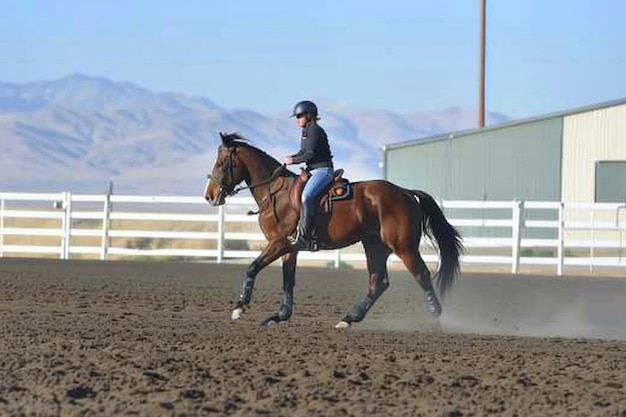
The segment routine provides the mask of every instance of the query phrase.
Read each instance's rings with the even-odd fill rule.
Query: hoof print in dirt
[[[205,393],[204,392],[200,390],[191,389],[189,390],[185,390],[180,393],[181,397],[186,399],[197,400],[201,399],[205,397]]]
[[[277,383],[281,381],[280,379],[273,376],[267,376],[264,378],[264,382],[270,385],[276,384]]]
[[[172,402],[163,402],[159,405],[164,409],[169,410],[173,410],[174,408],[174,406]]]
[[[347,377],[346,373],[340,370],[335,370],[333,373],[334,378],[340,379],[344,379]]]
[[[92,398],[96,396],[96,392],[92,388],[83,386],[79,386],[74,388],[73,388],[66,391],[66,396],[71,399],[79,399]]]
[[[155,371],[147,370],[143,372],[143,375],[149,379],[151,381],[165,381],[168,379]]]

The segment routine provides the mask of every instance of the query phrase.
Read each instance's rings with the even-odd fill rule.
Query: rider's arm
[[[318,126],[314,126],[311,128],[307,129],[307,135],[301,141],[301,150],[297,153],[291,156],[293,159],[293,163],[296,164],[307,162],[315,155],[315,151],[317,144],[320,139],[321,135],[321,130]]]

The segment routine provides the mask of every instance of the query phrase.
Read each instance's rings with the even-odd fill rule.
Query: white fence
[[[140,257],[174,258],[222,261],[233,259],[252,259],[258,255],[265,239],[258,227],[256,216],[247,215],[246,211],[257,207],[250,197],[231,197],[225,206],[213,208],[201,197],[173,196],[89,195],[68,193],[0,193],[0,256],[16,256],[106,259]],[[462,264],[510,265],[511,272],[516,273],[522,264],[553,267],[560,276],[565,266],[589,268],[606,267],[624,268],[626,264],[623,254],[626,244],[626,204],[595,204],[519,201],[441,201],[441,205],[449,221],[461,231],[466,249]],[[362,251],[348,248],[343,250],[302,253],[299,258],[324,262],[338,267],[343,263],[365,261]],[[421,249],[425,262],[437,262],[437,256],[425,240]],[[152,244],[158,240],[158,248]],[[391,262],[399,262],[393,256]],[[187,242],[182,248],[180,242]]]

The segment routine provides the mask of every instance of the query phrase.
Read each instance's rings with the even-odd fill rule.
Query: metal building
[[[516,200],[590,202],[626,202],[626,98],[586,107],[493,126],[389,145],[383,149],[384,174],[386,179],[408,188],[416,188],[424,190],[441,200]]]

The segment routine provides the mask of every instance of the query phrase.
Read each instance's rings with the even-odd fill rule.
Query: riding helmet
[[[306,100],[298,102],[295,106],[292,113],[292,117],[296,116],[300,114],[307,114],[311,117],[316,117],[318,114],[318,109],[315,103],[311,101]]]

